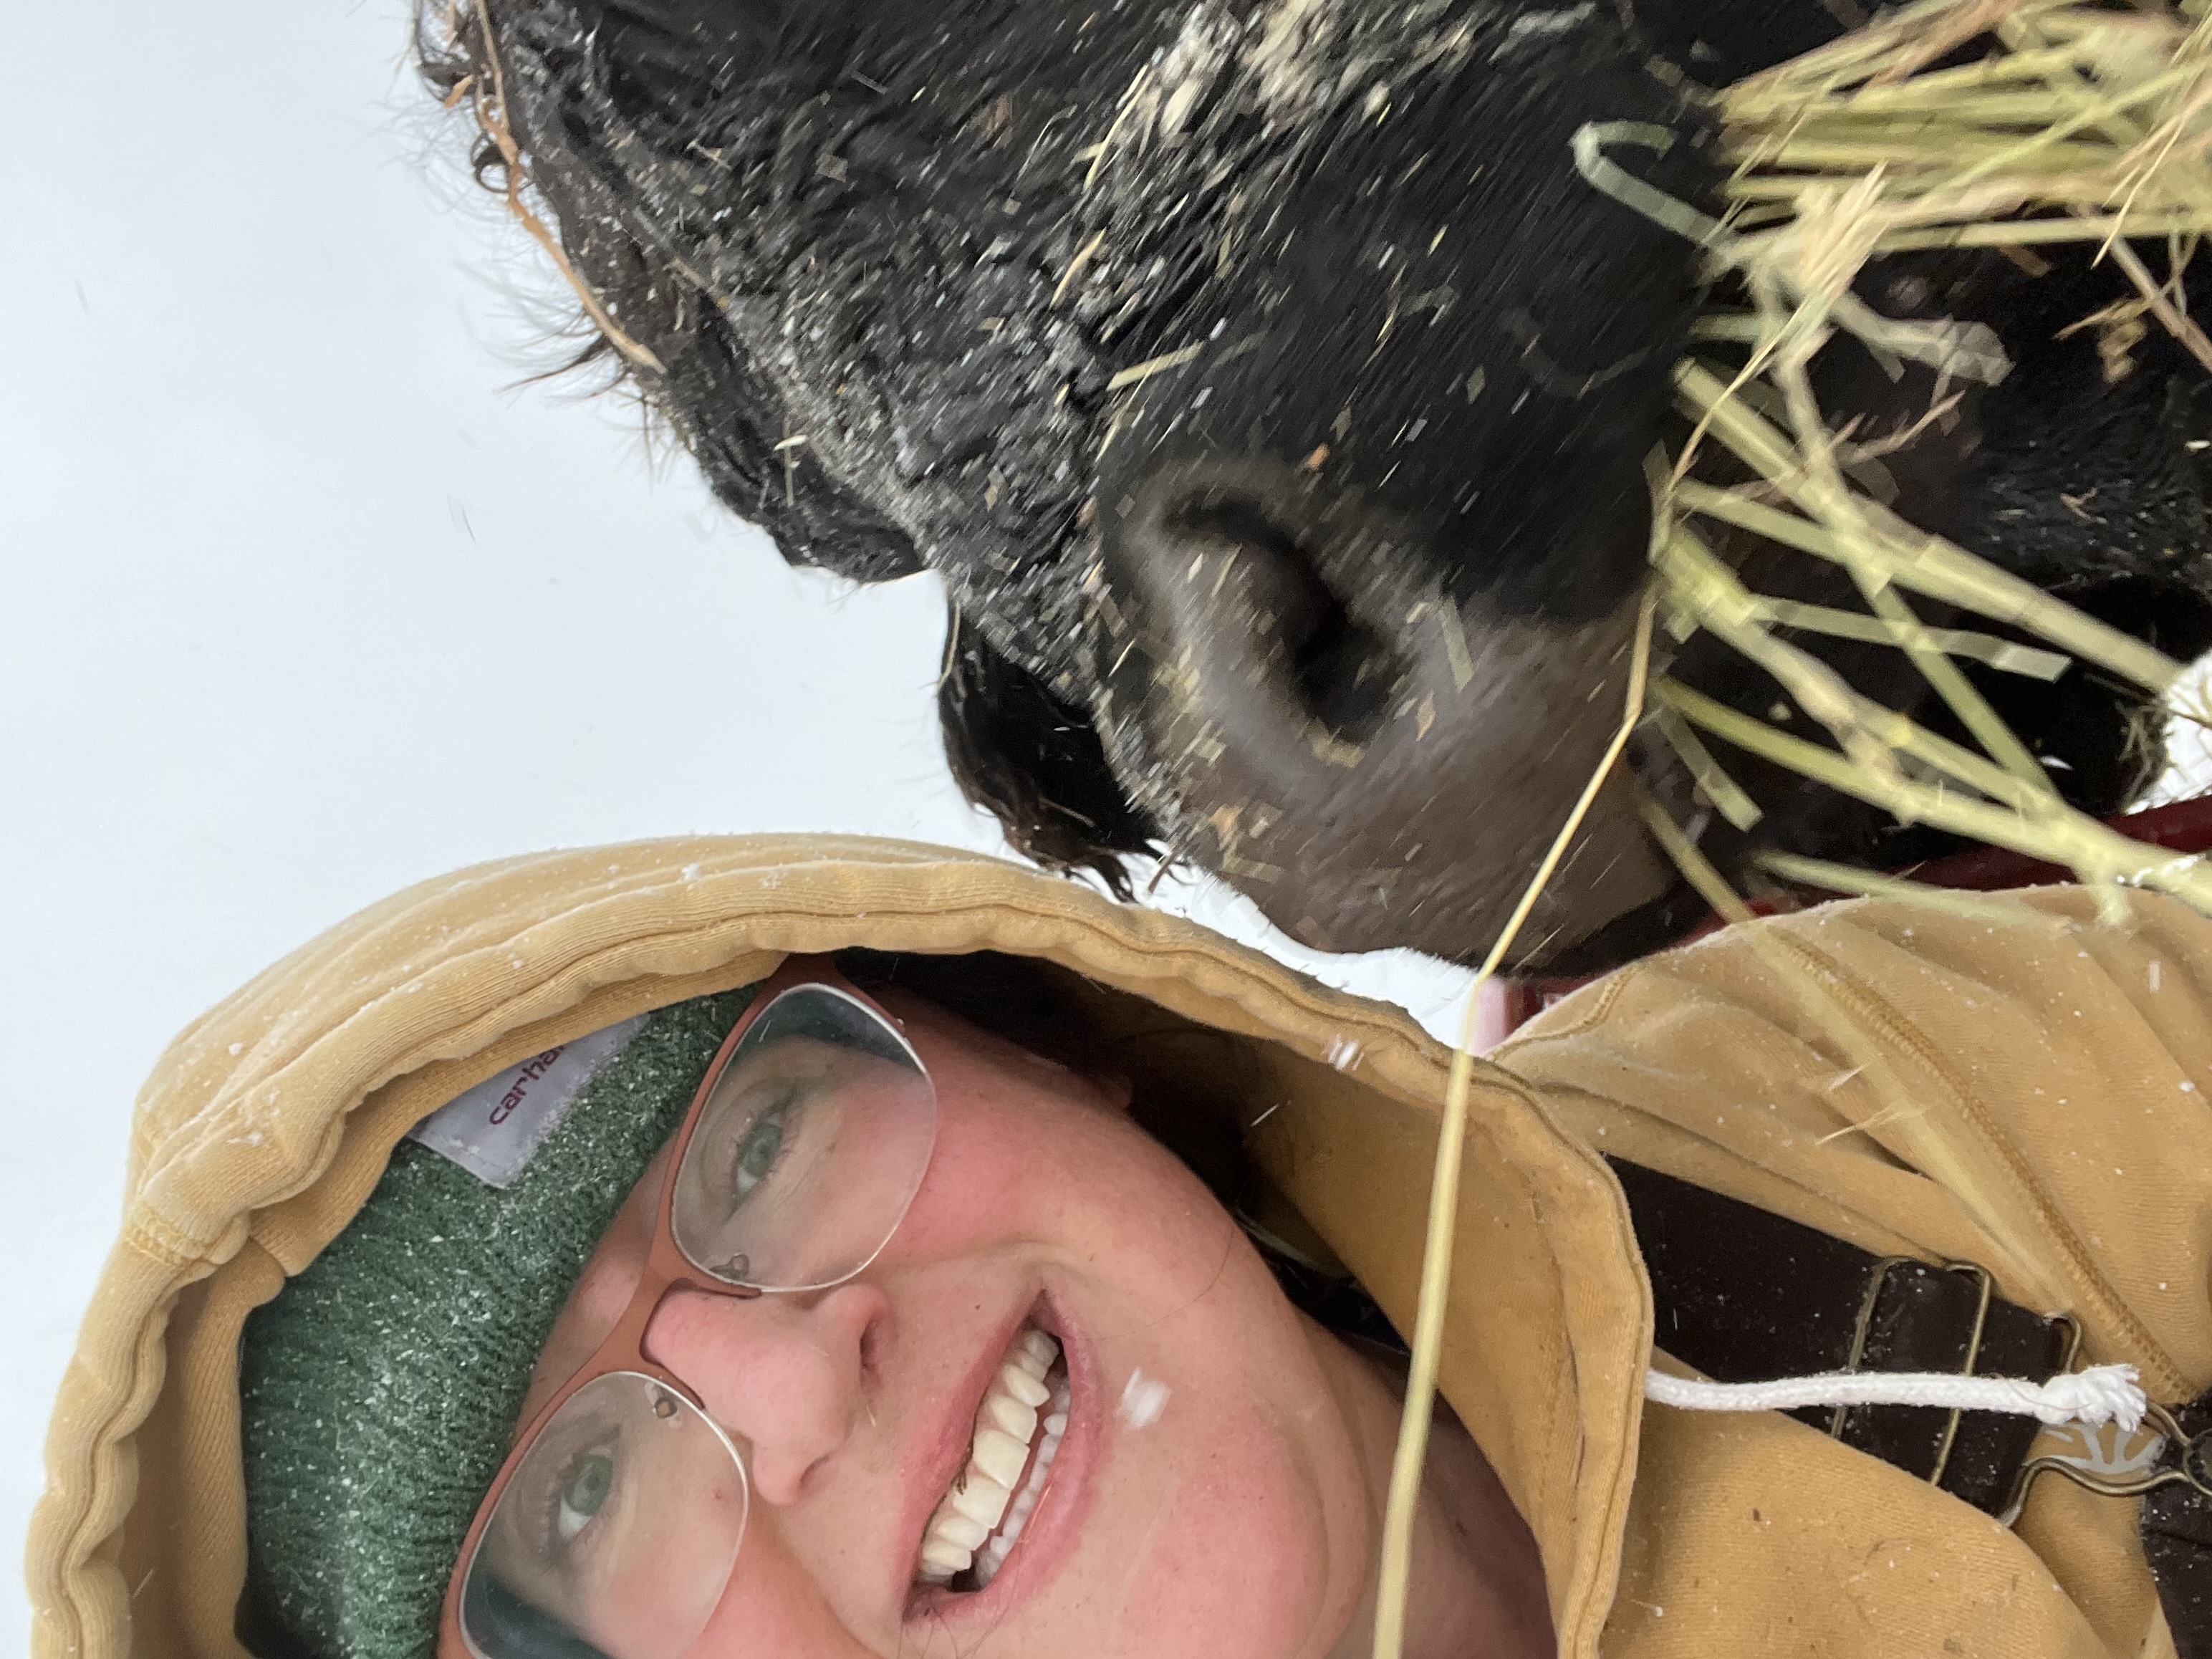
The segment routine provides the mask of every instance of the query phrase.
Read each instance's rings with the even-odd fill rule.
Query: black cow
[[[956,774],[1033,855],[1120,878],[1120,854],[1158,847],[1222,873],[1295,934],[1330,949],[1407,945],[1457,958],[1485,951],[1617,725],[1649,538],[1644,459],[1671,427],[1670,368],[1705,299],[1693,248],[1582,183],[1569,141],[1591,119],[1668,123],[1686,141],[1638,170],[1678,196],[1705,197],[1717,176],[1684,74],[1715,84],[1827,39],[1839,26],[1815,0],[435,0],[420,31],[433,82],[506,118],[572,264],[634,374],[733,512],[765,525],[790,558],[871,582],[936,569],[955,611],[942,715]],[[1865,290],[1886,311],[1990,321],[2019,368],[1881,465],[1899,510],[2179,655],[2212,646],[2204,469],[2191,443],[2212,429],[2212,381],[2161,337],[2109,385],[2092,337],[2057,333],[2120,289],[2086,261],[2036,280],[1992,254],[1884,266]],[[1672,869],[1644,837],[1624,783],[1607,790],[1527,933],[1523,964],[1589,968],[1656,944],[1690,908]],[[2110,811],[2142,788],[2164,748],[2158,714],[2125,690],[2077,670],[2051,687],[1992,675],[1984,687],[2080,805]],[[1708,835],[1725,867],[1764,843],[1893,864],[1929,850],[1930,838],[1730,756],[1769,813],[1752,836]],[[1928,407],[1929,377],[1893,383],[1853,348],[1830,351],[1825,398],[1882,426]],[[1760,713],[1778,692],[1741,661],[1696,641],[1672,672]],[[1917,707],[1913,672],[1894,651],[1820,646],[1871,694]],[[1838,579],[1753,552],[1757,580],[1815,599]],[[1638,751],[1645,781],[1680,803],[1688,792],[1663,752]]]

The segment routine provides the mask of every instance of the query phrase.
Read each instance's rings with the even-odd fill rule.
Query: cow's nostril
[[[1389,651],[1374,634],[1358,623],[1336,597],[1319,583],[1313,584],[1297,615],[1285,617],[1283,642],[1291,687],[1302,705],[1328,730],[1347,741],[1362,742],[1381,726],[1389,708],[1400,676]]]
[[[1374,733],[1387,716],[1403,669],[1382,638],[1362,623],[1322,574],[1318,562],[1294,534],[1251,503],[1207,497],[1184,503],[1164,517],[1170,532],[1189,544],[1229,548],[1250,568],[1255,596],[1272,620],[1274,645],[1288,693],[1298,708],[1339,738],[1358,744]]]

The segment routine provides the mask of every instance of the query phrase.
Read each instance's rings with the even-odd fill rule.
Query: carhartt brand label
[[[513,1183],[592,1079],[626,1046],[645,1022],[642,1015],[545,1051],[465,1092],[416,1126],[410,1137],[456,1163],[492,1188],[503,1190]]]

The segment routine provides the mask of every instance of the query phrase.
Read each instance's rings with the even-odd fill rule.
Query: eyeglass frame
[[[774,1290],[717,1278],[684,1253],[673,1231],[678,1177],[705,1107],[744,1036],[786,992],[818,985],[852,998],[896,1036],[926,1080],[930,1073],[897,1019],[838,971],[830,957],[790,957],[760,985],[750,1004],[723,1040],[696,1089],[681,1121],[665,1146],[666,1159],[647,1254],[625,1309],[577,1370],[554,1391],[512,1440],[501,1467],[479,1502],[447,1582],[440,1614],[436,1659],[481,1659],[465,1632],[462,1615],[466,1581],[502,1496],[538,1438],[562,1407],[586,1388],[610,1375],[638,1375],[676,1394],[710,1426],[729,1450],[750,1506],[751,1478],[727,1431],[708,1411],[699,1392],[644,1352],[645,1333],[672,1291],[688,1290],[744,1302],[771,1294],[815,1294],[850,1282],[872,1265],[904,1222],[904,1211],[869,1257],[838,1280],[792,1290]],[[916,1190],[935,1155],[937,1125],[933,1122]]]

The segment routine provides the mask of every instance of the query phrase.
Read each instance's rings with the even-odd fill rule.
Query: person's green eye
[[[575,1460],[558,1497],[554,1525],[560,1540],[564,1544],[573,1540],[605,1503],[613,1484],[614,1468],[613,1458],[603,1452],[592,1452]]]
[[[748,1127],[738,1150],[735,1185],[739,1199],[748,1195],[771,1173],[781,1155],[784,1137],[784,1115],[781,1108],[757,1118]]]

